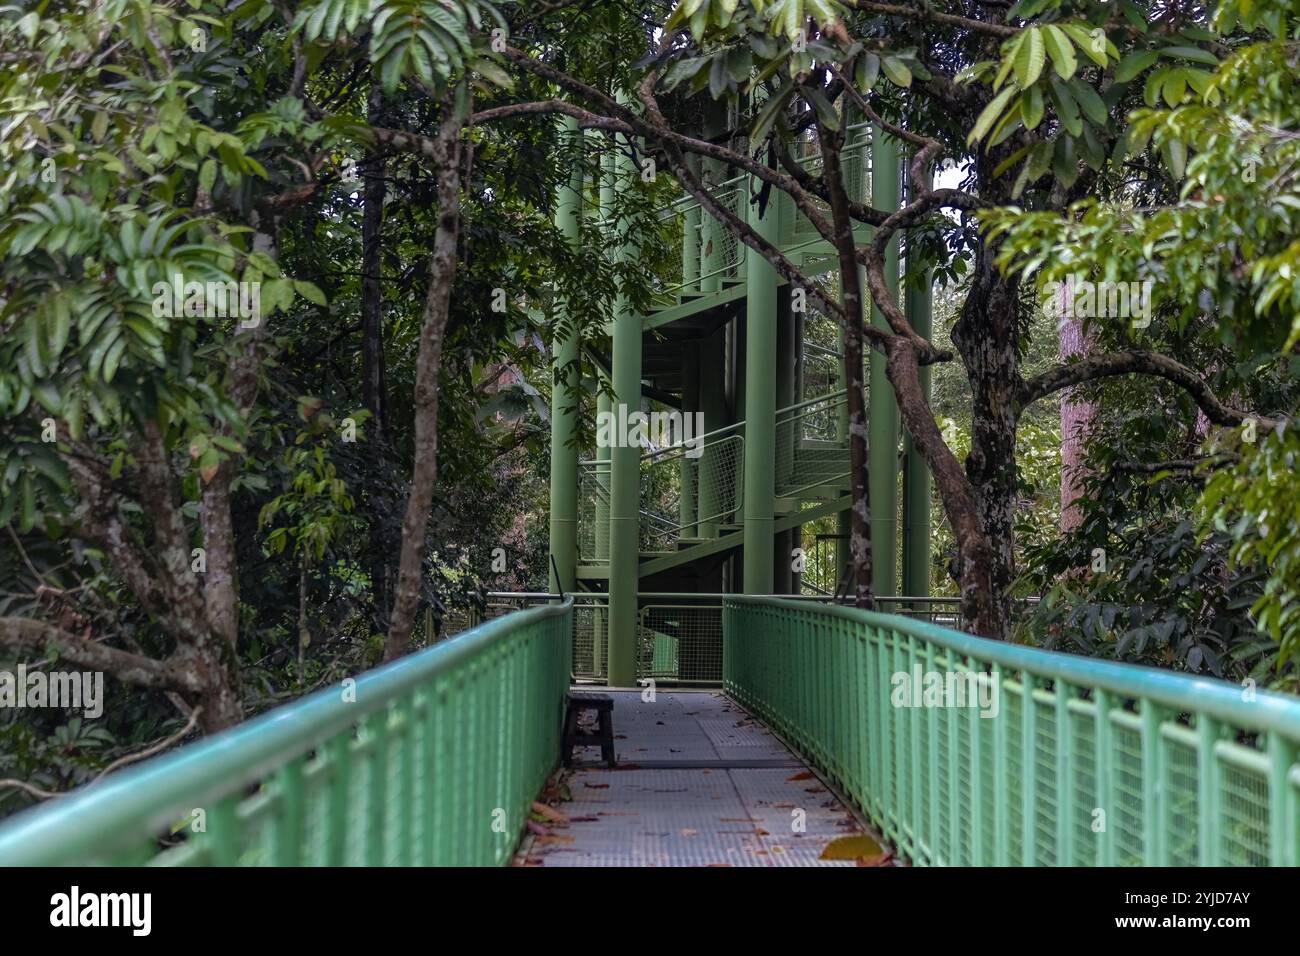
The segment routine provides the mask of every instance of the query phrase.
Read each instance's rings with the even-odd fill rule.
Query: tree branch
[[[32,618],[0,617],[0,644],[13,649],[41,652],[52,646],[61,658],[91,670],[106,672],[125,683],[149,689],[195,691],[200,688],[189,673],[168,663],[121,650],[69,633],[54,625]]]
[[[1252,418],[1262,430],[1275,428],[1282,420],[1231,408],[1221,402],[1206,383],[1192,370],[1166,355],[1145,350],[1129,351],[1089,355],[1072,362],[1056,366],[1024,383],[1018,398],[1021,410],[1035,401],[1057,391],[1097,379],[1128,374],[1144,374],[1162,378],[1183,388],[1193,399],[1212,423],[1223,426],[1237,426]]]

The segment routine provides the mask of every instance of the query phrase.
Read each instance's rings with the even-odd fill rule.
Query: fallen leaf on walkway
[[[532,810],[536,813],[555,823],[564,824],[569,823],[569,818],[561,812],[541,802],[535,801],[532,804]]]
[[[873,859],[865,860],[859,859],[857,865],[861,867],[882,867],[891,865],[893,857],[892,851],[887,851]]]
[[[840,837],[830,841],[823,850],[820,856],[821,860],[874,860],[882,856],[882,848],[878,842],[864,834]]]
[[[548,835],[538,837],[536,842],[544,845],[567,844],[574,844],[576,840],[575,836],[563,835]]]
[[[584,788],[589,789],[608,789],[610,784],[595,784],[587,782],[584,782]]]
[[[698,830],[690,828],[684,828],[680,830],[680,836],[694,836],[698,835]]]
[[[816,777],[812,772],[804,770],[786,779],[789,781],[803,781],[813,779]]]

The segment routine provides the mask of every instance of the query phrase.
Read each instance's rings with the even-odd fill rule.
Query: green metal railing
[[[781,599],[731,596],[724,609],[724,686],[730,695],[769,723],[841,787],[903,855],[918,865],[1297,865],[1300,861],[1300,700],[1219,681],[984,640],[924,622],[840,607],[812,606]],[[959,707],[958,688],[967,690],[966,705]]]
[[[322,690],[241,725],[14,817],[0,828],[0,865],[503,865],[510,860],[530,806],[559,757],[561,727],[570,674],[572,600],[507,615],[331,689]]]

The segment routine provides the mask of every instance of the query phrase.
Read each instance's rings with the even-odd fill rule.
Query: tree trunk
[[[915,448],[921,453],[932,473],[958,546],[958,576],[963,624],[966,629],[985,637],[1002,637],[1005,632],[1005,619],[1001,612],[994,583],[996,579],[996,554],[984,530],[979,502],[968,476],[944,440],[921,388],[918,362],[914,346],[904,338],[896,337],[889,345],[887,373],[897,398],[901,416]]]
[[[387,165],[381,149],[376,148],[366,157],[363,196],[361,313],[362,328],[363,402],[371,414],[375,433],[382,441],[387,432],[386,388],[381,271],[382,227],[385,198]],[[381,108],[382,92],[376,81],[370,97],[368,119],[371,126],[384,126],[384,120]]]
[[[1005,638],[1010,624],[1010,588],[1015,573],[1014,524],[1017,478],[1015,451],[1019,412],[1018,395],[1020,384],[1018,337],[1019,306],[1016,279],[1001,276],[994,262],[996,250],[986,244],[979,248],[971,288],[951,335],[966,368],[972,394],[971,450],[964,466],[977,500],[983,532],[992,551],[992,597],[996,614],[996,625],[988,636]],[[959,560],[964,563],[970,558],[961,553]]]
[[[362,336],[362,387],[364,404],[372,416],[371,442],[380,450],[376,460],[385,457],[389,436],[383,309],[382,268],[382,235],[387,166],[381,149],[375,148],[366,156],[363,198],[361,312]],[[372,623],[377,633],[387,633],[393,598],[391,556],[398,547],[396,528],[385,509],[373,509],[370,549]],[[368,119],[371,126],[383,126],[382,90],[376,80],[372,89],[368,109]]]
[[[847,195],[844,187],[840,159],[843,134],[827,130],[818,124],[840,271],[841,301],[847,319],[844,336],[847,411],[848,415],[851,489],[850,552],[854,570],[854,603],[857,608],[874,609],[873,565],[868,474],[868,427],[864,388],[863,321],[863,297]]]
[[[1060,412],[1062,432],[1060,494],[1061,515],[1060,526],[1062,532],[1072,531],[1082,523],[1082,514],[1077,502],[1082,490],[1083,439],[1097,408],[1092,403],[1076,400],[1073,395],[1074,388],[1063,392]],[[1060,328],[1059,357],[1064,361],[1075,355],[1090,351],[1083,333],[1083,320],[1074,316],[1072,290],[1063,285],[1058,294],[1060,298],[1056,304],[1064,317]]]
[[[444,102],[444,115],[435,142],[432,156],[438,181],[439,209],[417,360],[414,402],[415,420],[414,459],[411,489],[402,529],[399,570],[391,623],[385,647],[385,660],[393,660],[409,651],[413,622],[418,606],[428,521],[437,477],[437,439],[438,387],[442,350],[456,268],[458,232],[460,223],[461,135],[468,117],[468,92],[463,85],[455,93],[455,103]]]

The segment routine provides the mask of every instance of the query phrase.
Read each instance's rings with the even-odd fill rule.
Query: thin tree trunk
[[[1078,400],[1074,397],[1074,388],[1063,391],[1060,412],[1062,432],[1061,438],[1060,527],[1063,533],[1077,528],[1082,523],[1082,512],[1078,503],[1082,490],[1084,435],[1092,420],[1096,410],[1092,403]],[[1083,320],[1074,316],[1072,288],[1063,284],[1058,293],[1057,309],[1063,318],[1060,325],[1059,356],[1062,361],[1091,350],[1083,334]]]
[[[381,149],[376,148],[366,157],[363,196],[361,313],[362,327],[363,402],[371,414],[375,433],[381,441],[387,434],[386,384],[381,273],[382,228],[385,198],[387,165]],[[371,93],[368,111],[368,120],[371,126],[383,126],[382,90],[376,81]]]
[[[437,426],[439,379],[443,344],[457,262],[457,245],[460,220],[461,136],[469,114],[467,89],[463,85],[455,92],[455,102],[444,102],[444,116],[433,146],[433,160],[438,181],[439,209],[417,359],[414,404],[415,418],[414,459],[411,489],[403,524],[398,577],[391,623],[385,647],[385,660],[393,660],[409,651],[413,621],[418,607],[428,520],[437,478]]]
[[[854,571],[854,605],[861,608],[874,609],[873,565],[868,474],[868,425],[864,391],[863,320],[863,298],[852,222],[842,176],[840,157],[844,134],[826,130],[818,126],[840,270],[841,302],[847,318],[844,339],[851,481],[851,501],[850,550]]]
[[[1001,276],[994,262],[996,250],[984,245],[977,254],[973,283],[951,336],[967,369],[972,395],[971,450],[966,460],[966,473],[975,492],[984,536],[992,550],[992,596],[996,613],[996,627],[986,636],[1005,637],[1010,625],[1010,587],[1015,574],[1014,531],[1017,480],[1016,447],[1021,379],[1019,367],[1018,328],[1019,314],[1018,293],[1015,280]],[[963,553],[959,560],[970,561]]]
[[[363,192],[361,313],[362,335],[362,386],[364,406],[371,412],[371,441],[379,450],[379,458],[383,457],[388,446],[389,432],[383,310],[382,267],[381,256],[387,165],[380,147],[371,150],[365,161],[365,182]],[[397,528],[384,507],[375,510],[371,528],[371,600],[373,625],[378,633],[387,633],[393,600],[393,566],[391,557],[397,547]],[[368,107],[368,119],[371,126],[384,126],[382,89],[376,79],[373,84]]]

